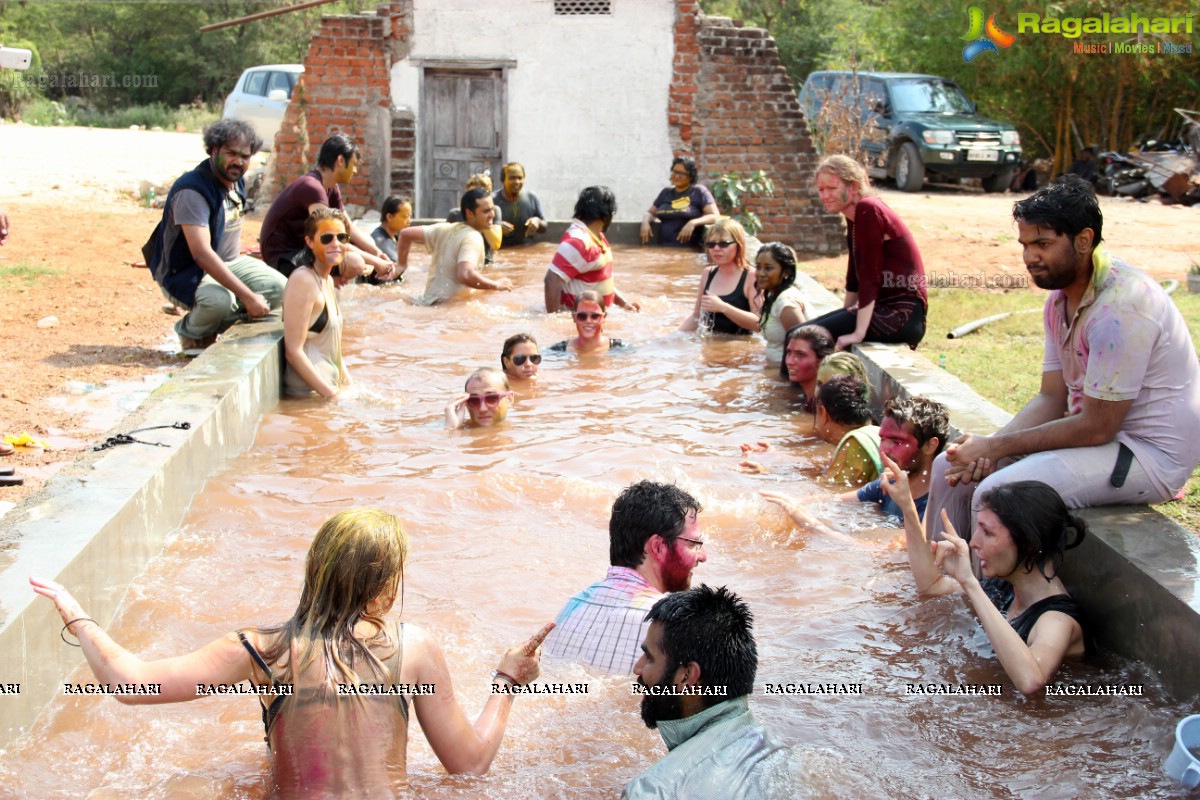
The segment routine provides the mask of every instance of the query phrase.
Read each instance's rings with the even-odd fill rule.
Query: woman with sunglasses
[[[673,159],[670,174],[670,185],[661,191],[644,217],[640,227],[640,237],[643,245],[651,239],[653,220],[658,219],[660,223],[658,243],[663,246],[686,247],[698,246],[704,234],[704,227],[716,221],[720,212],[710,190],[698,182],[698,169],[694,159],[687,156],[679,156]]]
[[[185,702],[208,696],[205,687],[251,688],[258,693],[271,761],[272,798],[405,797],[409,721],[412,712],[438,760],[450,774],[486,774],[499,749],[514,702],[513,687],[538,678],[542,642],[554,623],[501,655],[484,705],[473,723],[456,698],[445,656],[434,635],[394,613],[397,597],[403,612],[403,582],[409,542],[398,517],[377,509],[351,509],[334,515],[320,527],[308,551],[299,602],[291,618],[278,624],[247,628],[229,633],[184,656],[146,660],[115,643],[63,585],[31,576],[33,591],[52,600],[65,624],[61,636],[75,636],[98,682],[111,685],[152,684],[160,690],[154,694],[117,696],[125,705]]]
[[[351,382],[342,358],[341,341],[343,321],[331,272],[345,259],[350,223],[344,212],[321,205],[310,213],[305,225],[305,242],[312,259],[311,266],[298,266],[288,278],[283,299],[284,343],[287,364],[284,378],[286,394],[305,394],[313,390],[328,400]]]
[[[574,338],[553,344],[549,349],[556,352],[589,353],[603,353],[612,348],[620,348],[626,346],[622,340],[609,337],[602,332],[607,313],[606,307],[600,295],[596,292],[588,290],[579,294],[576,300],[573,316],[578,335]]]
[[[503,371],[510,381],[536,381],[542,359],[536,339],[532,335],[525,333],[521,333],[510,337],[504,342],[501,359]]]
[[[514,397],[507,377],[504,372],[491,367],[482,367],[473,372],[466,382],[463,393],[449,402],[445,409],[446,426],[449,430],[467,426],[489,427],[501,422],[505,419]]]
[[[712,265],[704,270],[694,308],[680,327],[681,331],[695,331],[700,328],[707,332],[735,335],[747,335],[760,330],[761,295],[756,287],[756,270],[749,265],[746,248],[746,235],[740,223],[728,217],[721,217],[708,228],[705,246]]]

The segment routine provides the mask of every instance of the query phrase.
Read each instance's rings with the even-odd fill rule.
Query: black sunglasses
[[[523,354],[511,356],[512,363],[516,366],[522,366],[528,360],[535,365],[539,365],[542,360],[542,356],[539,354],[531,354],[529,355]]]
[[[324,245],[330,244],[336,236],[337,240],[341,243],[346,243],[349,237],[347,233],[339,233],[335,234],[330,232],[321,235],[319,238],[320,243]]]

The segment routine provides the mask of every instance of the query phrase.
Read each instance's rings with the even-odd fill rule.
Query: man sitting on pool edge
[[[701,506],[691,495],[675,486],[643,480],[626,488],[613,503],[609,524],[610,565],[605,578],[573,596],[558,614],[556,634],[545,642],[545,653],[556,658],[578,660],[614,674],[631,674],[648,626],[647,611],[667,593],[688,589],[694,567],[707,559],[698,519]]]
[[[752,629],[753,617],[746,603],[726,588],[701,587],[669,595],[656,603],[647,616],[649,626],[635,670],[638,677],[635,689],[642,692],[641,716],[648,728],[657,728],[670,752],[625,787],[621,800],[651,800],[655,798],[721,798],[725,800],[752,800],[780,796],[773,788],[787,766],[787,752],[756,720],[748,704],[758,669],[757,649]]]

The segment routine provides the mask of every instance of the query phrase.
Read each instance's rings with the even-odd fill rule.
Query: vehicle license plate
[[[999,151],[995,150],[968,150],[966,156],[968,161],[980,161],[995,162],[999,160]]]

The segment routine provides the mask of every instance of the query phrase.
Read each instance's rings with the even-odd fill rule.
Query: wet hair
[[[339,157],[343,157],[348,165],[354,156],[361,156],[359,149],[348,135],[344,133],[336,133],[324,141],[319,151],[317,161],[318,167],[332,169],[336,164]]]
[[[688,156],[681,155],[674,158],[672,162],[672,169],[677,165],[683,165],[688,174],[690,184],[696,184],[698,180],[698,169],[695,160]]]
[[[520,169],[523,175],[527,174],[523,164],[513,161],[505,164],[501,170],[501,178],[502,182],[507,176],[508,171],[512,168]]]
[[[787,380],[788,374],[786,363],[786,356],[789,345],[794,337],[802,338],[809,343],[819,361],[824,359],[834,352],[835,343],[826,329],[820,326],[808,324],[802,324],[793,327],[786,332],[784,341],[783,356],[780,366],[780,375]]]
[[[1065,235],[1072,240],[1085,229],[1091,228],[1094,234],[1093,247],[1101,243],[1103,218],[1092,183],[1068,172],[1028,197],[1013,203],[1013,219],[1021,223],[1049,228],[1059,235]]]
[[[399,212],[403,205],[409,204],[411,208],[411,201],[409,198],[397,195],[389,195],[384,201],[381,207],[380,211],[382,219],[385,220],[389,215],[393,215]]]
[[[719,234],[725,234],[735,242],[737,249],[736,264],[743,270],[747,270],[749,265],[747,252],[746,235],[744,228],[737,220],[727,216],[719,216],[715,222],[708,226],[705,235],[705,242],[717,239]]]
[[[921,396],[911,396],[903,398],[895,397],[887,401],[883,409],[883,418],[890,418],[903,428],[906,423],[912,426],[912,431],[919,447],[923,446],[935,437],[939,440],[938,453],[947,445],[949,434],[949,423],[947,409],[940,403]]]
[[[585,290],[577,295],[575,299],[575,307],[577,308],[581,302],[590,302],[598,305],[603,313],[607,316],[607,307],[603,297],[597,292],[593,290]]]
[[[814,181],[823,172],[828,172],[849,185],[856,185],[859,190],[859,194],[865,196],[869,193],[871,186],[869,175],[863,165],[856,160],[848,156],[839,154],[826,157],[820,162],[814,175]]]
[[[1070,513],[1058,492],[1050,486],[1040,481],[1026,480],[999,485],[983,494],[980,503],[982,508],[989,508],[1009,530],[1017,551],[1017,564],[1031,572],[1035,567],[1048,580],[1057,575],[1063,559],[1064,552],[1080,545],[1089,530],[1086,521]],[[1052,571],[1047,575],[1046,564],[1052,564]]]
[[[493,187],[492,181],[489,174],[485,173],[475,173],[470,176],[467,181],[465,187],[466,189],[479,188],[485,189],[491,194]]]
[[[684,531],[690,514],[702,511],[700,503],[687,492],[672,485],[643,480],[624,489],[613,503],[609,524],[610,548],[610,565],[636,569],[643,561],[645,544],[655,534],[672,544]]]
[[[574,208],[573,217],[586,224],[595,221],[603,221],[606,226],[612,222],[617,210],[617,203],[614,193],[606,186],[589,186],[581,191]]]
[[[532,344],[536,347],[539,345],[533,335],[526,333],[519,333],[507,338],[503,344],[501,357],[503,366],[503,359],[511,357],[512,353],[516,346],[527,342]]]
[[[699,686],[723,688],[723,694],[700,694],[703,708],[752,693],[758,665],[757,649],[753,631],[753,616],[746,603],[725,587],[713,588],[703,584],[695,588],[669,594],[656,602],[646,616],[647,621],[660,623],[662,630],[662,650],[671,670],[694,662],[700,666]]]
[[[760,325],[766,322],[772,305],[775,299],[794,284],[797,272],[797,268],[795,252],[788,246],[780,242],[769,242],[761,245],[755,257],[756,261],[764,254],[768,254],[779,264],[781,272],[781,282],[777,288],[766,292],[760,317]]]
[[[319,661],[322,668],[316,672],[328,682],[349,684],[386,678],[388,671],[383,661],[391,656],[386,651],[381,661],[366,645],[382,644],[394,653],[399,644],[390,640],[389,627],[382,618],[386,608],[377,615],[367,613],[368,603],[389,593],[402,595],[404,568],[408,552],[408,538],[398,517],[379,509],[360,509],[341,511],[326,521],[315,535],[306,558],[304,582],[298,606],[290,619],[280,625],[256,629],[268,643],[261,651],[267,663],[283,662],[280,678],[285,683],[296,683],[296,678],[310,673],[310,668]],[[376,636],[365,643],[354,634],[357,623],[365,619],[379,627]]]
[[[319,225],[323,221],[333,219],[340,220],[344,225],[346,232],[350,231],[350,220],[344,211],[323,205],[317,205],[305,220],[304,231],[305,238],[314,238]]]
[[[468,190],[463,194],[460,203],[460,210],[465,221],[468,211],[474,214],[477,208],[479,201],[490,196],[490,192],[482,188],[477,187]]]
[[[464,384],[464,391],[469,391],[467,388],[472,381],[479,380],[494,381],[500,383],[505,391],[510,391],[511,387],[507,376],[502,369],[498,369],[493,367],[480,367],[470,374]]]
[[[228,144],[240,142],[246,144],[252,155],[261,149],[263,142],[250,124],[244,121],[230,118],[224,118],[210,125],[203,131],[203,141],[206,151],[210,156]]]
[[[848,427],[859,427],[870,424],[872,420],[871,409],[866,399],[866,388],[859,379],[851,375],[836,375],[817,389],[817,404],[824,409],[833,422]]]
[[[848,351],[830,353],[822,359],[818,368],[818,383],[824,383],[837,374],[851,375],[857,378],[864,386],[864,397],[870,404],[870,380],[865,366],[858,356]]]

